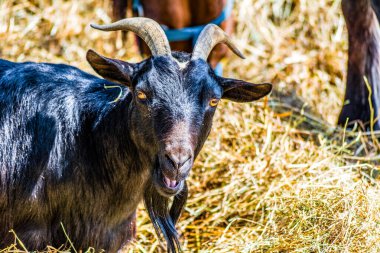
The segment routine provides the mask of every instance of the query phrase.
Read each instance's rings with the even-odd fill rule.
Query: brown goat
[[[343,0],[342,5],[343,12],[346,22],[349,38],[348,66],[347,75],[347,83],[345,97],[346,104],[343,107],[339,117],[338,124],[345,125],[346,121],[362,121],[366,129],[371,120],[371,114],[373,117],[373,127],[380,130],[380,122],[375,119],[379,117],[380,101],[380,67],[379,63],[380,57],[380,53],[379,48],[380,44],[380,34],[379,23],[376,14],[380,8],[380,3],[376,0]],[[370,87],[367,87],[364,77],[368,78],[368,83]]]
[[[140,0],[145,17],[153,19],[162,25],[166,26],[170,29],[181,29],[181,28],[198,26],[207,24],[219,16],[222,12],[226,4],[226,0],[164,0],[158,1],[144,0]],[[132,9],[132,0],[113,0],[113,16],[114,20],[119,20],[126,17],[127,9]],[[215,67],[222,58],[225,57],[228,51],[225,45],[220,44],[215,47],[211,53],[208,59],[213,68]],[[180,41],[170,42],[170,45],[173,50],[191,53],[194,45],[190,39],[186,41]],[[219,25],[227,34],[231,34],[233,30],[233,19],[231,15]],[[139,39],[140,52],[144,54],[149,54],[149,48]],[[136,16],[137,12],[132,15]]]

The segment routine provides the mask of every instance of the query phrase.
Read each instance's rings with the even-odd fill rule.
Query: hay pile
[[[305,117],[303,107],[296,108],[273,97],[251,104],[221,103],[214,121],[214,128],[193,170],[189,181],[190,195],[187,206],[178,226],[185,251],[198,252],[380,252],[380,193],[379,180],[374,179],[378,173],[379,147],[370,134],[361,134],[335,129],[334,125],[343,102],[345,82],[347,44],[347,34],[340,8],[340,1],[332,0],[309,1],[305,0],[236,0],[235,13],[238,25],[235,39],[247,57],[246,61],[230,56],[225,75],[253,81],[272,81],[277,89],[284,92],[292,91],[323,118],[316,116]],[[68,63],[92,72],[85,60],[85,53],[90,47],[108,56],[136,61],[141,60],[131,39],[124,45],[119,34],[94,31],[88,27],[88,23],[109,23],[109,2],[90,0],[81,1],[45,0],[21,1],[2,0],[0,4],[0,57],[16,61],[40,61]],[[138,222],[138,240],[125,252],[162,252],[165,247],[158,242],[146,213],[140,208]]]

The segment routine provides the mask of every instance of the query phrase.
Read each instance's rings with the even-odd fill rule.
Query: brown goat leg
[[[380,129],[380,124],[377,120],[380,103],[380,53],[379,48],[380,44],[380,33],[379,24],[375,12],[372,7],[380,6],[379,1],[361,0],[342,0],[342,7],[348,30],[349,40],[348,65],[347,74],[347,83],[345,97],[346,104],[343,107],[337,123],[344,126],[347,120],[350,122],[357,121],[362,121],[368,129],[372,114],[375,121],[374,126],[375,129]],[[371,97],[369,101],[369,90],[363,77],[367,77],[371,90]]]
[[[128,0],[113,0],[112,3],[112,17],[114,21],[117,21],[121,19],[126,18],[128,2]]]
[[[127,17],[127,10],[131,10],[131,4],[129,0],[112,0],[112,17],[113,21],[117,21],[123,19]],[[127,41],[127,33],[126,31],[122,31],[122,41]]]

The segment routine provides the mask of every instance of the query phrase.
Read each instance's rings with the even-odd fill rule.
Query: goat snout
[[[178,170],[189,161],[192,157],[190,154],[184,155],[174,153],[169,153],[165,155],[166,160],[169,162],[174,169]]]
[[[192,166],[193,162],[193,154],[191,148],[185,146],[187,145],[180,146],[167,148],[164,153],[163,159],[163,173],[165,177],[171,180],[182,180],[186,178]]]

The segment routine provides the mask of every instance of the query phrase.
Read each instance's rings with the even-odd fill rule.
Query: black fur
[[[8,230],[13,229],[29,250],[43,250],[48,244],[58,247],[62,245],[69,246],[63,227],[76,249],[85,249],[89,246],[114,252],[133,239],[135,231],[135,212],[138,204],[143,198],[155,228],[166,238],[169,253],[179,251],[180,246],[175,225],[186,202],[187,194],[186,179],[188,172],[176,173],[179,184],[175,191],[169,191],[163,182],[163,175],[173,172],[163,157],[164,141],[169,138],[176,123],[184,121],[190,126],[185,135],[189,136],[193,151],[192,162],[199,152],[209,133],[215,108],[209,106],[209,100],[214,97],[221,98],[226,90],[226,98],[242,102],[253,101],[269,93],[271,89],[270,84],[254,85],[241,81],[216,77],[207,63],[201,60],[188,62],[186,68],[180,69],[178,62],[187,62],[190,58],[189,54],[173,53],[177,60],[166,56],[150,58],[140,63],[132,64],[99,56],[90,50],[87,57],[94,70],[105,77],[120,82],[115,83],[93,76],[71,66],[42,63],[14,63],[0,59],[0,248],[8,245],[14,240]],[[148,97],[147,101],[140,101],[135,94],[140,90],[144,90]]]
[[[371,4],[373,9],[374,10],[377,17],[378,22],[380,19],[380,1],[378,0],[371,0]]]

